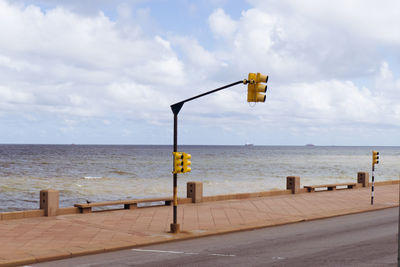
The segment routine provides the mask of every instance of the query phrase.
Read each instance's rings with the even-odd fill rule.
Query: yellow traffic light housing
[[[268,79],[268,75],[263,75],[260,73],[254,74],[256,73],[249,73],[247,82],[245,83],[248,83],[248,91],[247,102],[265,102],[266,96],[265,94],[267,90],[267,85],[263,83],[267,83]]]
[[[379,152],[375,151],[372,151],[372,165],[379,164]]]
[[[173,173],[182,173],[183,171],[183,153],[181,152],[173,152],[174,159],[173,164],[174,164],[174,168]]]
[[[173,152],[174,160],[174,168],[173,173],[183,173],[190,172],[191,170],[191,161],[188,159],[191,159],[191,155],[183,152]]]
[[[191,170],[191,161],[188,159],[191,159],[191,155],[183,152],[182,155],[183,153],[183,173],[190,172]]]

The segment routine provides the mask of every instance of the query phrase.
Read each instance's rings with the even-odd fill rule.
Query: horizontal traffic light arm
[[[187,99],[171,105],[171,108],[174,114],[178,114],[182,107],[185,102],[188,102],[193,100],[210,94],[236,85],[241,83],[246,84],[250,82],[252,82],[245,79],[244,79],[224,86],[210,91],[204,93]]]

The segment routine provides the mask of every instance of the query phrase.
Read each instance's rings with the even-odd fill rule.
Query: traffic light
[[[191,161],[188,159],[191,159],[191,155],[183,152],[173,152],[174,160],[174,169],[173,173],[183,173],[190,172],[191,170]]]
[[[174,160],[174,168],[173,173],[182,173],[183,171],[183,153],[181,152],[173,152]]]
[[[378,164],[379,164],[379,152],[375,151],[372,151],[372,163],[373,165]]]
[[[190,172],[191,170],[191,161],[188,159],[191,159],[191,155],[183,152],[182,155],[183,153],[183,173]]]
[[[268,75],[263,75],[259,73],[255,74],[256,73],[249,73],[247,82],[248,84],[248,91],[247,102],[265,102],[266,96],[265,94],[267,90],[267,85],[263,83],[267,83],[268,79]]]

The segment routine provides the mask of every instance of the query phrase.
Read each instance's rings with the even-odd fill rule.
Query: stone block
[[[40,193],[40,209],[44,209],[44,215],[47,216],[55,216],[57,215],[57,211],[59,207],[59,190],[48,189],[46,190],[41,190]]]
[[[29,218],[40,217],[44,216],[44,210],[27,210],[22,212],[24,213],[24,218]]]
[[[292,194],[295,194],[300,192],[300,177],[298,176],[288,176],[286,185],[287,189],[292,191]]]
[[[368,187],[369,185],[369,173],[367,172],[358,172],[357,175],[357,183],[363,184],[361,185],[364,187]]]
[[[172,224],[174,223],[170,224],[170,232],[173,233],[180,233],[180,224]]]
[[[187,198],[191,198],[192,199],[192,203],[197,203],[202,202],[203,194],[203,186],[202,182],[188,182],[187,185]]]
[[[16,211],[14,212],[6,212],[2,213],[2,217],[1,215],[2,220],[9,220],[20,219],[24,218],[24,212],[22,211]]]

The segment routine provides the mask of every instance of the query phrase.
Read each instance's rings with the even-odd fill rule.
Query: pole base
[[[169,232],[174,233],[179,233],[180,231],[180,224],[176,224],[172,223],[171,225],[170,223],[170,229],[171,231]]]

